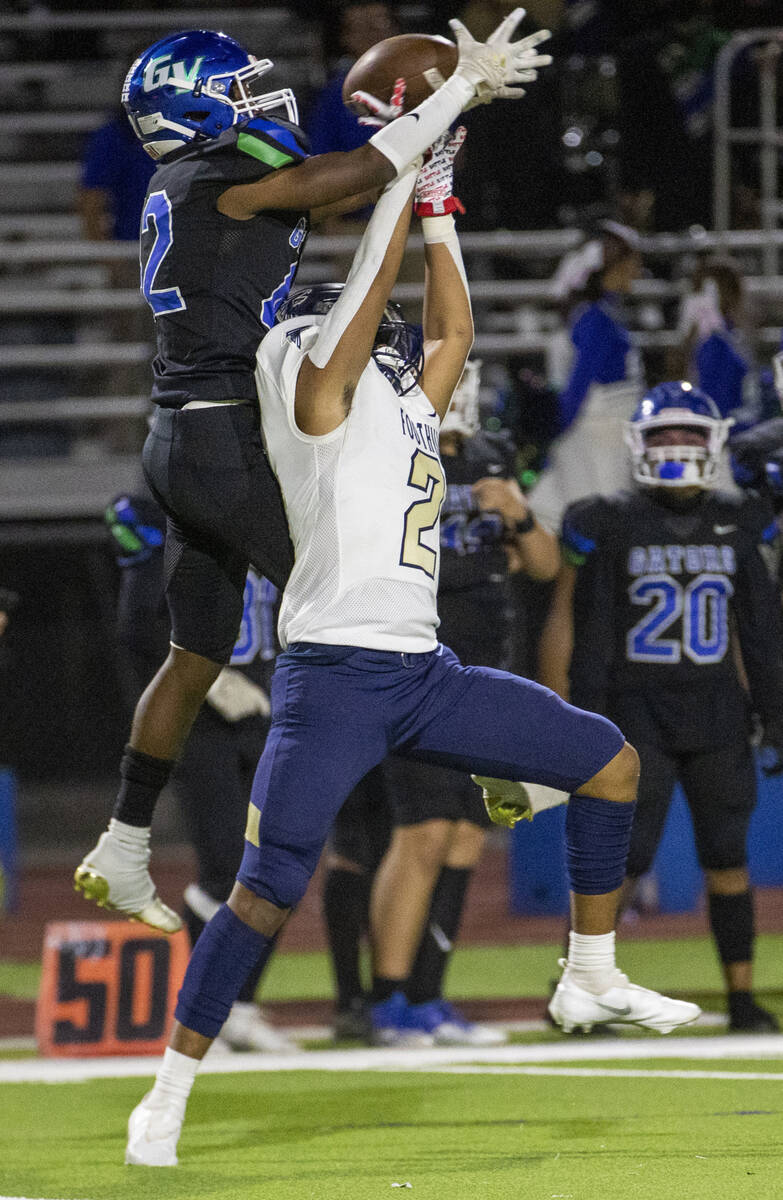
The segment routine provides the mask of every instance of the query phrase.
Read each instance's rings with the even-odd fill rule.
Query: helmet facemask
[[[422,332],[419,327],[405,322],[400,307],[395,303],[389,301],[377,330],[372,356],[376,364],[400,396],[407,394],[417,385],[424,365]]]
[[[625,432],[625,440],[631,450],[634,480],[643,485],[652,487],[708,489],[715,486],[720,457],[732,421],[700,414],[684,408],[670,407],[648,417],[642,417],[628,423]],[[683,442],[660,445],[648,445],[649,435],[660,430],[678,430],[698,432],[702,439],[699,444]]]

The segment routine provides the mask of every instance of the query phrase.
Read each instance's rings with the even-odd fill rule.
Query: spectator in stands
[[[546,467],[529,495],[531,509],[550,530],[558,531],[567,505],[592,493],[607,494],[630,483],[630,470],[624,448],[624,424],[633,412],[642,391],[641,364],[623,320],[621,301],[641,269],[636,232],[615,222],[605,222],[600,241],[600,265],[589,273],[581,290],[574,293],[575,306],[571,313],[572,367],[558,400],[559,436],[552,442]],[[561,568],[555,587],[555,600],[544,622],[539,644],[539,675],[555,691],[565,686],[559,665],[571,644],[571,625],[561,617],[571,599],[573,576]]]
[[[350,66],[376,43],[400,32],[392,8],[381,0],[345,0],[334,13],[328,13],[324,26],[325,56],[328,60],[335,56],[330,50],[336,51],[336,67],[322,91],[316,96],[307,126],[312,153],[317,154],[335,151],[349,151],[367,142],[374,131],[372,127],[360,125],[356,116],[345,107],[342,100],[342,86]]]
[[[148,183],[156,168],[133,130],[123,109],[119,108],[88,139],[82,165],[82,174],[77,196],[77,207],[83,235],[87,240],[99,242],[110,240],[135,242],[139,239],[140,222]],[[152,342],[154,336],[150,316],[139,295],[135,307],[109,309],[106,315],[106,329],[112,341]],[[139,366],[116,366],[101,381],[100,386],[107,395],[136,394],[146,391],[148,370],[146,363]],[[106,261],[105,267],[111,288],[139,291],[139,260],[134,256]],[[114,449],[136,449],[138,430],[133,422],[115,423],[106,429],[106,439]]]
[[[682,302],[678,326],[681,342],[677,373],[686,377],[712,398],[723,417],[732,416],[736,424],[745,428],[759,419],[761,402],[758,373],[747,333],[743,279],[738,266],[729,259],[711,258],[700,265],[693,278],[691,291]]]
[[[628,479],[628,470],[623,451],[623,422],[631,416],[639,397],[641,382],[641,362],[625,324],[621,301],[640,272],[641,262],[636,232],[616,222],[604,222],[599,245],[593,247],[593,254],[600,256],[600,265],[588,273],[582,288],[572,295],[570,318],[571,366],[558,399],[558,436],[550,448],[549,460],[529,498],[533,511],[551,530],[558,530],[566,504],[592,492],[610,492]]]
[[[88,140],[83,159],[81,181],[77,196],[77,206],[84,237],[91,241],[118,240],[136,241],[139,236],[140,221],[148,183],[155,169],[155,165],[134,133],[123,109],[118,109],[106,122],[93,132]]]

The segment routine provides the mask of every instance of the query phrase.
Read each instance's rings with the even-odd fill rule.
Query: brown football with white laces
[[[457,65],[458,53],[456,44],[440,36],[417,34],[403,34],[383,40],[364,53],[350,69],[343,84],[342,97],[346,107],[360,116],[366,114],[366,109],[349,99],[354,92],[363,91],[388,104],[396,81],[401,78],[406,82],[403,112],[409,112],[435,91],[453,72]]]

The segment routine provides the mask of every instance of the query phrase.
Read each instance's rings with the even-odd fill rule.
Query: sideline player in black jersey
[[[468,1021],[442,998],[442,985],[448,960],[457,936],[471,874],[478,862],[489,821],[480,790],[466,773],[391,757],[368,775],[338,815],[333,831],[324,890],[324,908],[338,993],[335,1032],[338,1037],[370,1036],[381,1044],[494,1044],[505,1039],[497,1031]],[[515,449],[506,434],[480,431],[478,417],[479,362],[469,362],[440,429],[440,449],[447,485],[441,513],[439,588],[440,634],[465,664],[507,669],[510,647],[510,601],[507,584],[509,573],[522,570],[537,579],[552,579],[560,566],[556,540],[535,521],[514,478]],[[367,924],[372,884],[373,1005],[367,1014],[359,970],[359,938]]]
[[[240,632],[230,660],[208,692],[171,779],[171,787],[181,807],[189,838],[196,855],[197,877],[183,892],[184,918],[191,944],[195,944],[204,926],[231,891],[238,866],[253,775],[269,729],[269,687],[277,646],[275,631],[277,600],[276,588],[250,570],[246,583]],[[138,494],[116,496],[104,512],[120,572],[117,612],[117,637],[123,658],[123,678],[131,708],[168,652],[170,625],[164,594],[163,548],[166,520],[163,512],[150,496]],[[251,970],[221,1032],[221,1041],[232,1049],[289,1053],[298,1048],[289,1038],[266,1021],[254,999],[266,962]]]
[[[293,281],[311,220],[360,207],[419,157],[468,105],[524,94],[516,85],[535,78],[536,68],[552,61],[534,48],[549,35],[544,31],[515,42],[510,40],[523,12],[514,9],[485,44],[475,42],[464,27],[457,28],[458,62],[453,75],[409,115],[375,102],[371,112],[397,117],[356,150],[308,158],[292,91],[264,92],[262,79],[273,63],[256,59],[225,34],[199,30],[168,35],[133,62],[121,95],[133,128],[159,167],[150,183],[141,222],[141,289],[155,316],[157,339],[152,396],[157,408],[143,454],[146,480],[167,515],[166,588],[172,631],[170,655],[139,700],[120,770],[121,783],[110,827],[76,870],[75,885],[87,897],[168,932],[180,927],[179,917],[158,899],[147,869],[151,815],[207,692],[230,655],[238,632],[248,563],[281,587],[292,567],[292,550],[278,485],[268,465],[259,428],[254,370],[256,350]]]
[[[627,868],[626,899],[651,864],[660,839],[675,782],[680,780],[690,808],[700,862],[706,873],[710,924],[724,972],[731,1031],[776,1031],[777,1021],[752,996],[754,917],[746,854],[747,831],[757,792],[750,739],[749,702],[763,725],[763,742],[780,758],[783,751],[783,647],[779,598],[765,560],[779,533],[769,506],[757,496],[710,491],[728,426],[710,399],[686,383],[666,383],[654,388],[642,401],[627,431],[638,489],[576,502],[565,513],[562,536],[565,554],[575,576],[572,601],[573,649],[570,665],[570,699],[619,721],[641,756],[641,779]],[[749,691],[743,689],[732,644],[735,628]]]

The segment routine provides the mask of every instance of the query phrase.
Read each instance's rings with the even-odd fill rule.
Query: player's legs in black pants
[[[329,841],[326,860],[327,869],[323,890],[323,909],[336,992],[334,1035],[336,1040],[366,1040],[370,1033],[367,995],[361,972],[361,945],[369,935],[370,888],[377,868],[387,848],[390,834],[390,817],[381,767],[368,773],[347,799],[336,819]]]
[[[699,858],[706,875],[710,926],[721,963],[726,988],[730,1030],[734,1032],[775,1032],[779,1027],[776,1018],[756,1002],[753,995],[754,907],[747,866],[746,847],[749,822],[756,799],[756,782],[751,750],[746,738],[736,739],[722,748],[683,757],[681,779],[691,811]]]
[[[240,403],[183,411],[157,410],[144,450],[143,462],[148,485],[167,515],[165,586],[171,621],[171,652],[137,703],[129,740],[120,767],[121,781],[110,830],[76,870],[76,885],[87,897],[170,932],[179,926],[178,917],[158,899],[148,872],[149,828],[157,800],[179,756],[208,690],[229,658],[239,630],[247,568],[251,563],[277,585],[284,585],[294,560],[279,488],[265,455],[255,404]]]

